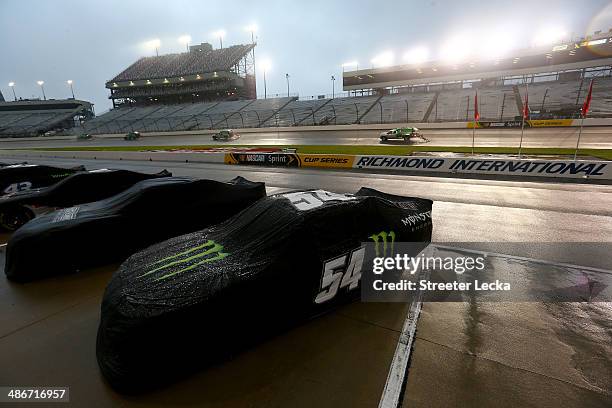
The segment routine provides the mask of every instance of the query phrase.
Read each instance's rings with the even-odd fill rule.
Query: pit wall
[[[339,169],[388,170],[413,174],[438,174],[442,176],[450,174],[483,175],[489,176],[496,175],[532,179],[538,178],[581,179],[608,181],[612,180],[612,161],[580,160],[576,161],[566,160],[512,159],[500,157],[452,157],[404,156],[348,155],[288,153],[284,152],[270,153],[248,152],[209,153],[197,152],[146,152],[89,151],[77,152],[17,150],[0,151],[0,158],[27,160],[57,158],[72,159],[123,160],[136,160],[162,162],[224,163],[230,165],[252,165],[270,167],[293,167]]]

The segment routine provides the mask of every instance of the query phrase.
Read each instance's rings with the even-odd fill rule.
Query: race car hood
[[[267,197],[225,222],[201,231],[173,238],[135,254],[125,261],[111,279],[104,294],[97,344],[97,356],[101,370],[112,386],[121,391],[129,391],[147,387],[187,373],[197,366],[214,360],[240,343],[252,340],[248,333],[258,336],[328,310],[336,305],[353,299],[359,294],[357,282],[349,288],[340,289],[335,297],[321,301],[322,272],[326,261],[351,254],[371,235],[384,231],[394,231],[397,241],[431,241],[431,200],[390,195],[370,189],[362,189],[356,194],[339,194],[318,190],[299,191]],[[407,225],[401,220],[417,214],[428,214],[418,218],[420,224]]]

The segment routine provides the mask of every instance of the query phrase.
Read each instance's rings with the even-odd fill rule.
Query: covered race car
[[[136,131],[131,131],[124,136],[124,140],[128,141],[132,141],[139,140],[141,136],[140,132]]]
[[[362,188],[356,195],[331,193],[323,190],[301,191],[267,197],[225,222],[198,232],[170,239],[131,256],[113,276],[104,294],[97,340],[97,359],[103,375],[115,389],[124,392],[138,391],[180,377],[239,349],[304,319],[308,319],[359,296],[360,267],[365,249],[362,243],[374,235],[392,231],[395,241],[429,242],[432,232],[430,200],[385,194],[372,189]],[[402,222],[408,217],[416,222]]]
[[[419,129],[415,127],[407,127],[405,128],[395,128],[385,132],[382,132],[379,137],[381,142],[385,142],[388,140],[402,140],[411,142],[416,143],[422,143],[430,141],[423,136]]]
[[[78,172],[67,177],[52,186],[19,191],[0,197],[0,228],[9,231],[13,231],[20,227],[34,217],[57,209],[100,200],[117,194],[140,181],[151,178],[168,177],[173,175],[165,170],[155,174],[148,174],[125,170],[118,170],[101,169],[89,171]]]
[[[67,208],[35,218],[16,231],[9,240],[6,250],[5,273],[8,278],[15,281],[30,281],[121,260],[139,250],[157,242],[206,227],[224,220],[265,196],[265,183],[257,183],[238,177],[228,182],[222,182],[181,177],[164,177],[141,181],[122,193],[101,201]]]
[[[63,168],[50,166],[21,163],[19,164],[5,166],[0,168],[0,195],[8,194],[33,188],[37,188],[49,186],[79,171],[85,171],[85,166],[78,166],[70,168]]]

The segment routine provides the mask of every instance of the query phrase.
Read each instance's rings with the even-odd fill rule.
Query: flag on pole
[[[526,91],[525,104],[524,102],[523,111],[523,119],[527,120],[529,117],[529,113],[530,113],[529,109],[528,100],[528,91]]]
[[[590,107],[591,100],[592,98],[593,80],[591,80],[589,88],[588,94],[581,110],[581,114],[582,118],[586,117],[587,114]]]
[[[477,90],[476,93],[474,101],[474,120],[479,122],[480,116],[478,108],[478,101]]]

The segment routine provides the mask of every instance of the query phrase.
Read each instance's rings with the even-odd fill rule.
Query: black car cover
[[[432,201],[423,199],[390,195],[363,187],[357,194],[338,194],[321,190],[301,191],[267,197],[221,224],[193,233],[170,239],[131,256],[113,276],[104,294],[97,340],[97,359],[103,375],[115,389],[124,392],[139,391],[183,375],[283,328],[324,312],[359,295],[360,271],[357,267],[363,259],[363,243],[373,234],[392,231],[396,241],[430,242],[432,229],[431,218]],[[402,222],[408,217],[417,221],[410,223]]]
[[[58,182],[64,178],[79,171],[85,171],[85,166],[78,166],[70,168],[64,168],[42,165],[29,164],[21,163],[22,164],[9,165],[0,168],[0,195],[9,194],[18,191],[49,186]]]
[[[172,175],[167,169],[155,174],[150,174],[118,169],[100,169],[75,173],[50,186],[19,191],[0,197],[0,227],[6,230],[13,231],[35,216],[34,212],[29,207],[63,208],[79,204],[97,201],[110,197],[119,193],[140,181],[151,178],[168,177]]]
[[[238,177],[228,182],[177,177],[164,177],[141,181],[122,193],[101,201],[63,209],[35,218],[16,231],[9,240],[6,250],[5,273],[9,279],[17,281],[28,281],[119,261],[145,247],[172,237],[201,229],[224,220],[265,196],[265,183],[257,183]]]

